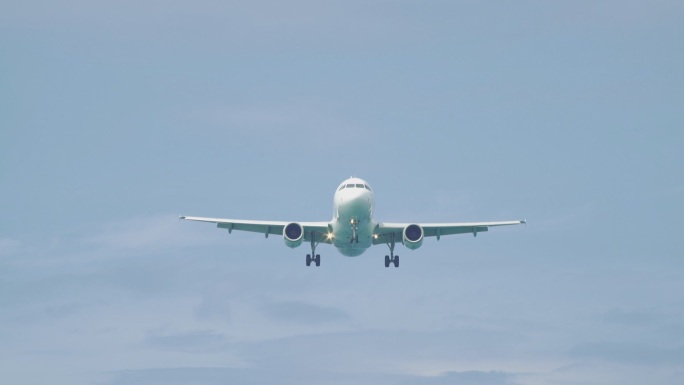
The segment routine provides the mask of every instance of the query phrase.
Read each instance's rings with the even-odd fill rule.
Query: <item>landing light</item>
[[[328,240],[332,239],[334,236],[334,234],[332,233],[327,233],[326,236]]]
[[[378,237],[377,233],[376,235],[375,233],[373,236],[374,239],[377,239]]]

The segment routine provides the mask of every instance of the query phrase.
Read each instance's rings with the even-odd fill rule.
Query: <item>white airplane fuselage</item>
[[[351,257],[360,255],[373,244],[373,231],[376,225],[373,219],[374,203],[374,195],[367,182],[358,178],[350,178],[338,186],[334,196],[333,215],[332,224],[333,244],[341,254]]]

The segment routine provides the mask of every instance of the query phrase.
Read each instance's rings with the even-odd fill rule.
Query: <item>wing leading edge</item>
[[[230,233],[234,230],[252,232],[264,234],[267,239],[269,234],[278,235],[283,235],[283,230],[285,226],[293,222],[275,221],[268,221],[246,220],[185,216],[180,216],[179,219],[212,223],[216,223],[218,228],[227,229]],[[302,226],[304,231],[304,241],[311,241],[312,239],[316,242],[331,243],[331,240],[325,236],[329,231],[329,222],[296,222]]]
[[[516,221],[482,222],[446,223],[434,223],[416,224],[424,230],[424,237],[435,237],[439,240],[441,236],[445,235],[464,234],[472,234],[475,236],[480,232],[487,232],[489,227],[515,225],[527,223],[523,220]],[[387,240],[393,236],[399,242],[402,238],[404,229],[412,223],[379,223],[374,232],[374,244],[385,244]]]

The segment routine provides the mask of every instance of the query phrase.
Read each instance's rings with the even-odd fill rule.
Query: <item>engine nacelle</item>
[[[285,243],[288,247],[293,248],[297,247],[301,245],[303,241],[304,231],[303,227],[298,223],[288,223],[283,229],[283,238]]]
[[[424,236],[424,232],[420,225],[412,224],[403,229],[403,243],[408,249],[414,250],[421,246],[423,242]]]

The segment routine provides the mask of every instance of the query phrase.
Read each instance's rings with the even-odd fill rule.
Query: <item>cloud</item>
[[[180,368],[156,368],[136,370],[129,370],[119,371],[108,373],[112,378],[101,383],[112,385],[160,385],[164,384],[169,385],[191,384],[196,385],[223,385],[227,383],[243,384],[246,385],[260,383],[249,377],[254,377],[263,379],[265,377],[264,373],[251,369],[242,369],[219,367],[182,367]]]
[[[207,353],[219,351],[223,351],[229,348],[229,340],[223,334],[212,331],[196,331],[176,334],[152,334],[147,337],[145,344],[155,349],[181,352],[192,353]]]
[[[154,297],[169,297],[200,284],[208,277],[207,270],[211,270],[211,260],[207,260],[205,265],[189,265],[187,249],[211,246],[215,242],[217,233],[193,226],[183,226],[173,215],[159,215],[105,223],[95,228],[73,229],[63,229],[62,233],[43,240],[34,240],[30,247],[24,247],[19,241],[4,239],[0,240],[0,255],[8,255],[0,260],[3,264],[0,274],[0,303],[2,307],[0,319],[16,323],[49,319],[53,320],[121,300],[121,294],[134,295],[139,299]]]
[[[497,368],[496,362],[503,362],[505,357],[511,354],[511,348],[505,343],[495,347],[477,348],[478,344],[483,342],[476,331],[446,332],[442,331],[430,332],[369,330],[321,333],[305,332],[289,337],[254,340],[242,338],[236,326],[232,326],[225,333],[212,330],[202,330],[177,333],[150,333],[143,343],[157,350],[185,353],[218,354],[218,356],[229,354],[237,356],[241,361],[264,371],[277,372],[305,372],[310,367],[328,373],[350,372],[357,373],[402,375],[408,379],[425,377],[431,379],[440,374],[445,378],[433,380],[438,384],[440,380],[478,378],[496,383],[506,383],[510,378],[498,372],[483,374],[478,372],[456,373],[456,368],[468,367],[483,360],[492,368]]]
[[[338,371],[341,367],[364,373],[389,373],[422,376],[427,376],[455,370],[476,362],[497,362],[513,353],[513,349],[502,335],[499,343],[489,343],[482,339],[482,333],[475,330],[420,332],[405,330],[390,331],[384,330],[362,330],[355,331],[303,334],[290,337],[260,341],[247,341],[240,346],[241,356],[258,366],[276,370],[286,367],[302,366],[299,356],[303,355],[307,356],[307,364],[323,370]]]
[[[218,319],[227,322],[231,320],[232,316],[232,308],[227,296],[220,296],[213,293],[204,296],[199,305],[195,309],[195,317],[199,320],[205,320]]]
[[[497,371],[491,371],[487,372],[481,371],[466,371],[462,372],[449,372],[439,376],[431,377],[417,377],[400,383],[404,385],[455,385],[513,385],[518,383],[514,381],[515,376],[509,373]]]
[[[618,309],[614,309],[603,314],[603,320],[608,323],[626,326],[653,326],[657,325],[668,318],[663,314],[652,312]]]
[[[217,238],[209,232],[198,227],[193,229],[183,226],[175,215],[158,215],[156,216],[134,218],[102,224],[92,235],[85,236],[82,242],[89,246],[110,251],[141,251],[146,252],[158,250],[175,249],[186,246],[204,245]]]
[[[141,385],[166,384],[170,385],[191,384],[195,385],[242,384],[246,385],[255,384],[298,384],[302,385],[311,384],[333,384],[337,385],[352,384],[356,385],[371,384],[375,385],[394,384],[410,385],[417,384],[438,385],[442,384],[457,385],[514,385],[514,375],[502,372],[483,372],[477,371],[451,372],[442,376],[432,377],[425,377],[384,373],[356,373],[352,367],[346,368],[341,365],[338,371],[322,371],[314,366],[305,369],[305,375],[294,370],[285,368],[277,371],[254,368],[203,367],[161,368],[121,371],[111,373],[112,377],[106,384],[111,385],[123,385],[130,384]],[[306,360],[305,356],[301,356],[302,360]]]
[[[14,254],[19,250],[21,246],[21,242],[17,240],[5,238],[0,238],[0,257],[2,256]]]
[[[596,360],[618,362],[626,364],[654,365],[677,364],[684,362],[684,346],[674,348],[670,347],[665,347],[642,343],[622,342],[594,342],[577,345],[569,351],[570,356],[574,358],[581,359]]]
[[[342,310],[331,307],[318,305],[300,301],[287,301],[283,302],[271,302],[261,307],[264,314],[273,319],[280,322],[324,323],[340,321],[345,321],[350,319],[349,315]]]

